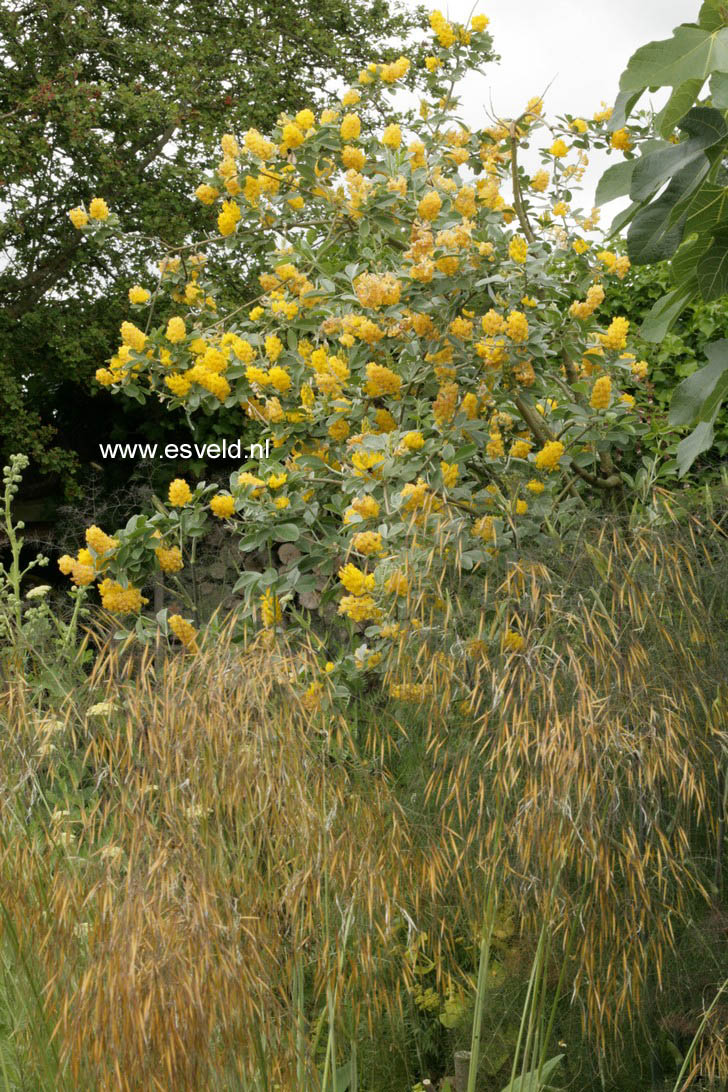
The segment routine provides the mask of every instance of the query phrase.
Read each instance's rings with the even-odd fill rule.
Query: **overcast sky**
[[[548,116],[566,113],[591,117],[604,99],[611,106],[617,93],[620,76],[634,50],[650,41],[668,37],[676,25],[697,20],[701,0],[480,0],[473,13],[488,15],[495,48],[502,61],[488,67],[488,77],[472,76],[460,85],[461,117],[472,127],[482,129],[491,100],[496,113],[507,118],[519,115],[529,98],[542,93],[551,82],[545,101]],[[452,0],[448,3],[423,0],[427,9],[439,9],[452,21],[465,23],[473,9],[473,0]],[[617,152],[611,159],[595,155],[585,182],[583,207],[590,207],[596,182],[605,166],[616,161]],[[616,203],[605,211],[605,220],[620,207]],[[655,97],[653,101],[659,107],[665,99]]]

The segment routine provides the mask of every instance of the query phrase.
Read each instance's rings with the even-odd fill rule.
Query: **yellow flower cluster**
[[[74,584],[78,587],[88,586],[94,581],[96,572],[93,560],[88,550],[81,549],[75,559],[69,555],[65,554],[58,559],[58,567],[63,575],[70,576]]]
[[[528,255],[528,244],[525,239],[517,235],[511,239],[509,246],[509,257],[514,261],[520,264],[525,263]]]
[[[399,396],[402,384],[401,377],[384,365],[380,365],[375,362],[369,362],[366,367],[367,381],[365,391],[368,397],[382,397],[388,395]]]
[[[278,597],[269,589],[267,589],[259,598],[262,623],[265,628],[270,628],[282,620],[282,612]]]
[[[521,343],[527,341],[529,334],[529,325],[524,313],[517,311],[511,311],[508,315],[506,321],[506,332],[509,338],[515,343]]]
[[[609,377],[605,375],[600,377],[595,381],[592,392],[590,402],[590,406],[596,410],[601,410],[605,409],[609,406],[611,398],[611,381]]]
[[[617,351],[626,348],[626,343],[627,335],[630,323],[628,319],[618,316],[613,319],[605,334],[600,335],[601,342],[605,349]]]
[[[130,585],[124,588],[119,582],[106,578],[99,584],[102,606],[111,612],[120,614],[137,613],[141,610],[142,605],[148,602],[139,589]]]
[[[166,330],[166,339],[173,343],[178,343],[183,341],[186,337],[186,328],[184,320],[180,317],[173,317],[169,319]]]
[[[357,596],[353,595],[342,597],[338,609],[338,613],[358,623],[379,619],[381,612],[373,598],[369,595],[363,595]]]
[[[191,500],[192,494],[188,484],[184,479],[174,479],[169,485],[168,494],[169,503],[176,507],[183,507]]]
[[[340,127],[340,134],[342,141],[349,142],[358,139],[361,133],[361,121],[358,115],[352,113],[348,113],[343,117]]]
[[[356,277],[353,283],[354,290],[362,306],[376,310],[383,306],[392,306],[399,303],[401,294],[402,286],[399,280],[391,273],[380,274],[364,273]]]
[[[349,593],[354,596],[361,596],[369,593],[373,591],[375,582],[374,575],[365,573],[356,566],[350,563],[339,570],[338,574],[340,582]]]
[[[234,200],[223,201],[221,210],[218,216],[218,228],[222,236],[228,236],[234,233],[237,224],[241,218],[241,209]]]
[[[402,78],[406,74],[410,67],[410,62],[405,56],[400,56],[396,61],[389,64],[382,64],[379,70],[379,77],[386,83],[393,83]]]
[[[217,494],[210,500],[210,507],[213,513],[217,518],[224,519],[229,518],[234,514],[235,508],[235,502],[232,496],[228,494]]]
[[[549,441],[544,446],[535,456],[535,465],[541,470],[551,471],[557,468],[565,450],[564,445],[558,441]]]
[[[599,284],[594,284],[588,289],[585,301],[575,301],[571,304],[569,313],[573,317],[584,320],[590,317],[598,308],[604,300],[605,294],[603,287]]]
[[[603,250],[597,254],[597,258],[606,266],[608,272],[616,274],[622,281],[632,266],[629,259],[626,255],[618,256],[611,251]]]
[[[184,647],[190,650],[195,650],[196,646],[197,632],[192,624],[179,614],[175,613],[168,616],[168,627]]]
[[[175,573],[183,570],[183,561],[181,552],[179,547],[175,546],[168,548],[160,546],[154,551],[160,567],[164,572]]]
[[[119,545],[119,540],[111,537],[105,533],[97,526],[93,525],[86,530],[85,537],[87,545],[94,553],[98,557],[102,556],[116,549]]]
[[[440,467],[442,475],[443,485],[448,489],[454,488],[457,482],[459,474],[459,467],[457,463],[452,464],[442,461]]]
[[[391,124],[385,128],[382,136],[381,141],[384,146],[392,150],[397,150],[401,144],[401,130],[398,124]]]
[[[105,200],[101,198],[93,198],[89,205],[89,216],[93,219],[101,220],[102,221],[107,219],[109,215],[109,209]]]
[[[376,554],[382,554],[384,551],[381,532],[363,531],[353,534],[351,542],[352,548],[356,551],[367,556],[372,556]]]
[[[442,201],[439,194],[436,190],[429,190],[421,199],[418,205],[418,215],[423,219],[429,221],[433,221],[437,219],[442,207]]]
[[[143,331],[130,322],[126,321],[121,324],[121,335],[123,344],[138,352],[142,351],[146,343],[147,338]]]
[[[89,217],[86,211],[82,207],[78,206],[70,210],[68,214],[74,227],[79,230],[88,224]]]
[[[430,25],[436,36],[440,45],[446,49],[451,47],[456,42],[456,34],[454,29],[439,10],[435,10],[430,13],[429,19]]]
[[[629,132],[626,128],[622,128],[612,133],[610,143],[612,148],[626,152],[631,151],[633,144]]]
[[[380,506],[376,499],[368,495],[353,499],[351,504],[345,511],[343,517],[344,523],[352,523],[355,516],[365,519],[376,518],[379,514],[380,510]]]

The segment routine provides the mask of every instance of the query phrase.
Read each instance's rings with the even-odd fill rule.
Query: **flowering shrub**
[[[520,117],[473,132],[459,121],[453,89],[461,75],[492,57],[486,17],[476,16],[469,27],[451,24],[435,11],[430,20],[435,37],[422,74],[427,93],[417,117],[390,109],[387,94],[411,67],[406,56],[389,65],[370,64],[336,107],[281,117],[274,132],[222,136],[222,158],[199,183],[195,198],[210,208],[210,238],[162,257],[157,287],[133,286],[128,297],[141,318],[122,323],[120,349],[97,374],[98,383],[143,401],[150,397],[191,414],[238,406],[272,438],[271,458],[246,463],[224,486],[175,480],[155,515],[138,515],[111,538],[89,529],[85,550],[61,563],[77,585],[99,579],[103,605],[119,614],[141,611],[144,586],[156,570],[174,576],[189,561],[191,543],[220,522],[238,537],[242,553],[261,551],[270,559],[263,571],[243,571],[237,586],[266,628],[305,623],[301,605],[318,589],[348,630],[348,646],[338,661],[349,669],[385,671],[392,651],[425,628],[433,632],[450,592],[436,574],[453,569],[477,591],[489,570],[541,541],[550,522],[623,486],[618,455],[644,427],[637,412],[647,365],[628,353],[629,320],[619,315],[604,329],[598,315],[613,278],[624,279],[630,263],[591,241],[599,216],[572,209],[572,189],[582,176],[591,144],[630,152],[629,134],[608,134],[609,110],[547,124],[540,99],[531,99]],[[221,312],[204,248],[223,247],[242,266],[252,237],[266,239],[269,262],[256,297]],[[98,199],[70,214],[79,231],[117,230],[115,215]],[[517,619],[500,619],[485,642],[514,653],[525,646]],[[519,162],[519,151],[539,138],[542,166],[530,175]],[[154,302],[165,295],[178,312],[164,325],[154,325]],[[281,570],[272,551],[281,543],[295,544],[291,562]],[[388,121],[379,131],[362,124],[376,102]],[[312,703],[321,699],[332,662],[307,691]],[[194,649],[195,631],[174,622],[174,633]],[[395,696],[417,698],[416,688],[391,684]],[[137,631],[150,634],[157,622],[139,617]],[[433,583],[423,590],[418,578],[425,571]]]

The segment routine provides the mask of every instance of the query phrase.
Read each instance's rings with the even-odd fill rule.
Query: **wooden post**
[[[470,1051],[461,1050],[455,1052],[454,1058],[455,1062],[455,1086],[456,1092],[466,1092],[467,1088],[468,1079],[471,1055]]]

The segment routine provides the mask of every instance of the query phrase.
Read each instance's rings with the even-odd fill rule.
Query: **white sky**
[[[545,115],[552,117],[565,113],[591,117],[604,99],[611,106],[617,94],[619,78],[634,50],[650,41],[670,37],[674,26],[697,20],[702,0],[480,0],[472,13],[488,15],[495,48],[502,61],[487,67],[487,78],[474,74],[460,84],[461,118],[472,128],[483,128],[491,102],[497,115],[510,118],[519,115],[529,98],[540,94],[551,84],[545,98]],[[622,158],[620,152],[610,156],[593,154],[585,180],[582,207],[591,208],[595,186],[604,168]],[[473,0],[423,0],[428,10],[440,9],[451,21],[465,23],[473,10]],[[624,203],[606,206],[603,221],[607,223]],[[661,107],[665,97],[653,97],[654,104]]]

